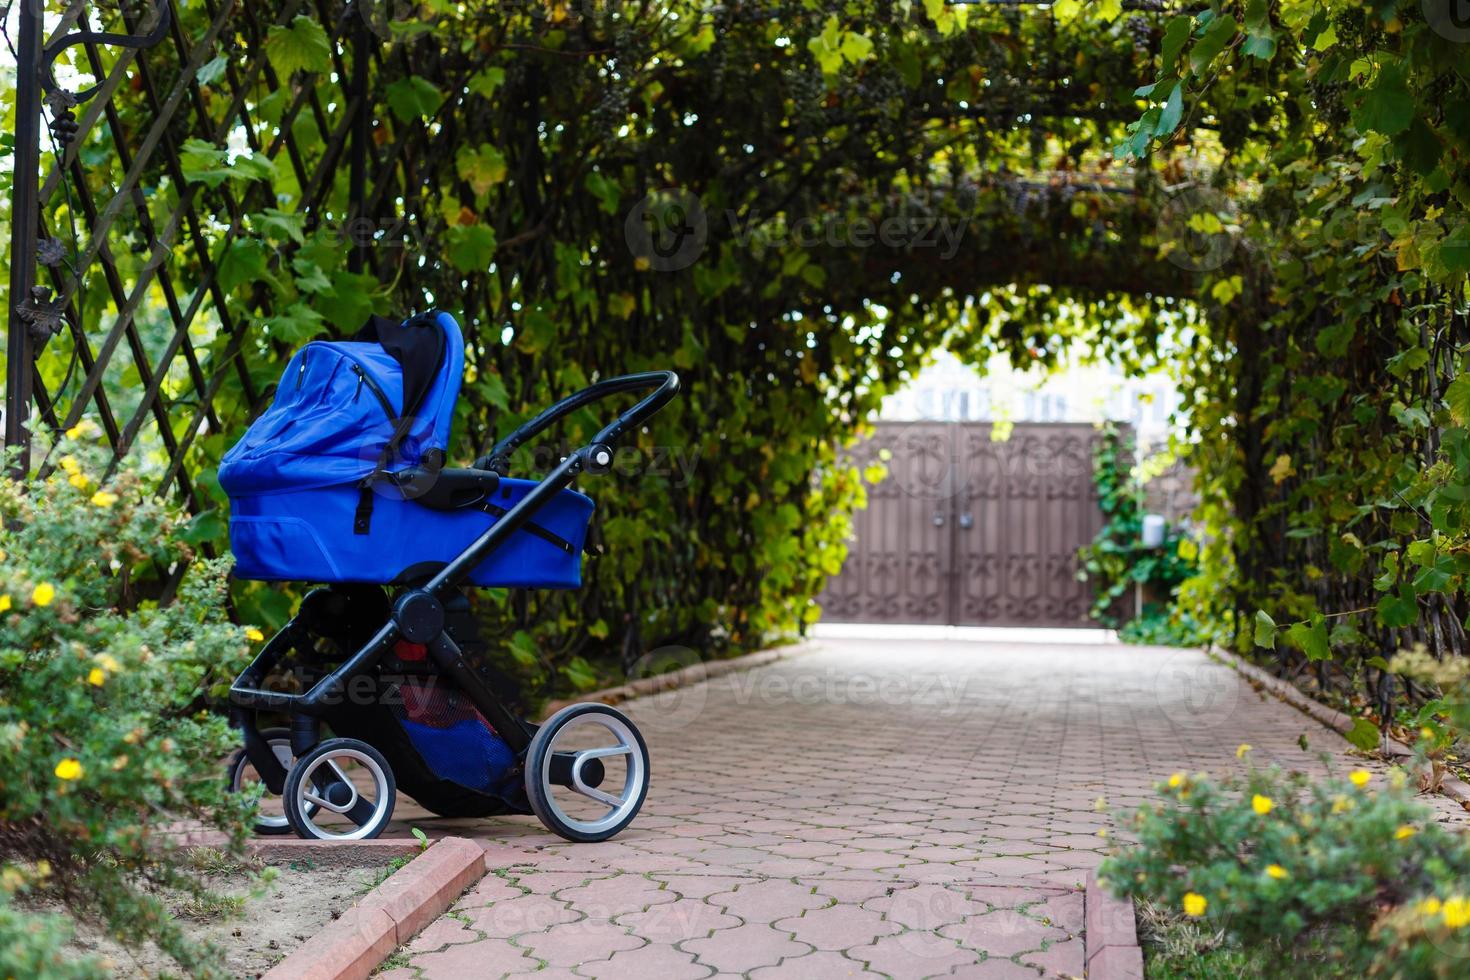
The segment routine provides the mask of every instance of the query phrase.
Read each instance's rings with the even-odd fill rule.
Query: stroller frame
[[[515,754],[517,768],[523,767],[537,727],[520,721],[504,704],[468,660],[446,625],[446,605],[468,581],[472,571],[532,520],[543,507],[581,473],[604,474],[611,470],[615,444],[624,433],[641,425],[679,393],[679,377],[672,371],[653,371],[605,379],[560,400],[511,432],[468,469],[427,474],[427,479],[460,480],[473,487],[492,487],[509,474],[509,457],[518,448],[574,411],[619,394],[655,389],[597,433],[589,443],[573,451],[498,520],[421,586],[406,589],[394,599],[388,620],[368,640],[302,694],[262,689],[266,677],[292,649],[305,628],[297,614],[274,636],[237,678],[229,690],[230,721],[242,734],[244,755],[271,793],[284,795],[288,778],[287,767],[257,725],[257,711],[283,712],[290,717],[291,754],[299,760],[321,744],[322,717],[346,694],[350,681],[373,671],[399,640],[426,645],[428,656],[443,677],[464,694]],[[583,773],[567,759],[551,768],[559,785],[583,784]],[[330,766],[312,778],[328,784],[338,778]],[[349,818],[360,824],[359,814],[348,812]]]

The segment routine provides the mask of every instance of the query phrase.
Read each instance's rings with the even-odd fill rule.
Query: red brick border
[[[364,980],[396,949],[450,907],[461,894],[486,874],[486,852],[479,844],[466,838],[442,838],[374,889],[359,902],[266,973],[263,980]]]
[[[1353,719],[1343,712],[1330,708],[1311,698],[1294,685],[1228,651],[1209,649],[1206,654],[1236,671],[1248,680],[1327,727],[1344,735],[1353,728]],[[1470,811],[1470,785],[1451,775],[1446,775],[1438,790]],[[1398,762],[1408,762],[1414,753],[1403,742],[1382,735],[1380,747],[1385,757]]]
[[[1142,952],[1137,935],[1134,908],[1131,901],[1113,896],[1093,872],[1088,875],[1084,895],[1084,952],[1087,977],[1091,980],[1143,980],[1144,972]]]

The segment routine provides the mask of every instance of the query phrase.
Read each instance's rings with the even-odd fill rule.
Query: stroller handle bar
[[[600,431],[587,448],[590,452],[583,462],[589,472],[604,472],[611,461],[610,446],[629,428],[637,427],[665,406],[679,391],[680,381],[676,372],[665,370],[626,375],[602,380],[560,400],[517,428],[495,445],[489,453],[474,462],[473,468],[492,471],[502,476],[509,475],[509,458],[514,451],[562,418],[585,406],[618,394],[652,388],[657,389]],[[606,461],[599,457],[599,452],[608,454]]]

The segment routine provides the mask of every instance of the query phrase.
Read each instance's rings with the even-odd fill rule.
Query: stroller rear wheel
[[[548,829],[568,840],[587,843],[605,841],[616,835],[634,819],[647,796],[649,777],[649,753],[641,734],[628,718],[610,705],[586,703],[563,708],[539,727],[527,751],[525,774],[527,795],[533,812]]]
[[[328,840],[359,840],[377,838],[386,827],[394,809],[396,789],[391,767],[378,750],[357,739],[336,738],[323,741],[297,760],[288,773],[284,788],[285,815],[291,827],[302,838]]]
[[[261,803],[254,826],[255,833],[262,835],[284,835],[292,832],[292,828],[283,811],[278,813],[275,803],[278,799],[267,790],[262,793]],[[245,750],[241,749],[234,754],[227,767],[228,785],[231,792],[241,792],[260,779]],[[277,727],[260,730],[260,735],[270,748],[285,770],[289,770],[293,762],[290,732],[287,728]],[[317,811],[313,803],[313,814]]]

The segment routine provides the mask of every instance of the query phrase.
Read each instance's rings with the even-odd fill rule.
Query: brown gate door
[[[859,465],[884,457],[890,476],[869,491],[869,507],[854,518],[854,539],[847,563],[818,600],[830,622],[1090,627],[1091,586],[1077,580],[1077,550],[1091,541],[1103,523],[1092,479],[1092,452],[1097,433],[1091,424],[1015,424],[1007,440],[994,441],[989,423],[925,423],[879,423],[875,435],[853,450]]]
[[[854,515],[854,539],[841,574],[831,579],[819,600],[827,620],[841,622],[943,624],[951,623],[953,546],[950,522],[955,460],[953,425],[943,423],[885,424],[879,424],[874,435],[854,448],[852,455],[859,468],[881,459],[888,468],[888,477],[868,490],[868,507]]]

